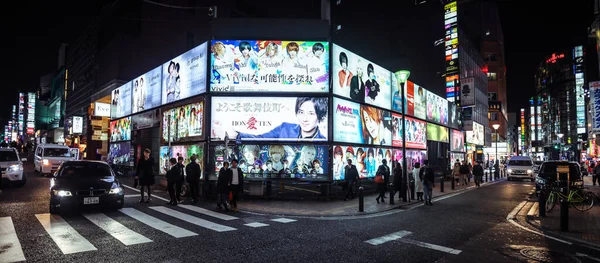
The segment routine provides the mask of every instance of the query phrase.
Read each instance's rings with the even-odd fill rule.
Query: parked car
[[[534,173],[538,173],[538,172],[540,168],[543,163],[543,161],[534,161],[533,164],[533,171]]]
[[[511,157],[507,164],[507,180],[520,179],[527,179],[533,182],[534,181],[533,162],[529,156],[515,156]]]
[[[575,162],[559,161],[546,161],[541,165],[535,181],[536,183],[536,194],[540,195],[539,194],[542,189],[549,185],[553,184],[557,179],[557,167],[561,165],[569,165],[569,181],[573,182],[581,180],[581,170],[579,164]]]
[[[50,213],[68,212],[81,207],[90,207],[103,206],[118,209],[122,208],[124,203],[124,190],[122,185],[116,177],[114,172],[106,162],[96,161],[68,161],[61,164],[58,170],[54,175],[50,182]]]
[[[0,148],[0,168],[2,175],[0,180],[8,180],[13,186],[20,187],[24,186],[27,180],[25,173],[23,171],[23,162],[27,162],[27,158],[20,158],[18,153],[16,149],[12,148]]]

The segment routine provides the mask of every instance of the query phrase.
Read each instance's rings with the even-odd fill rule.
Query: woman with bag
[[[420,164],[421,163],[417,162],[414,164],[413,175],[413,176],[415,184],[415,191],[417,194],[417,200],[419,201],[423,201],[423,174],[421,171]]]
[[[379,191],[379,195],[376,199],[377,203],[379,204],[381,198],[381,201],[385,203],[385,197],[386,187],[389,181],[390,171],[389,167],[387,165],[387,161],[388,160],[384,159],[382,161],[382,165],[380,165],[376,173],[375,182],[377,184],[377,188]]]
[[[460,173],[460,163],[458,159],[457,159],[454,165],[452,172],[454,179],[456,183],[456,185],[459,185]]]

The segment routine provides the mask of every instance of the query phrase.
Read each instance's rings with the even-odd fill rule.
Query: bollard
[[[390,205],[394,205],[395,204],[394,201],[394,197],[395,193],[393,184],[391,182],[390,184],[389,199],[389,203]]]
[[[544,191],[540,190],[540,193],[538,197],[539,209],[538,214],[539,212],[539,217],[545,217],[546,210],[545,209],[545,204],[547,200],[546,194]]]
[[[359,212],[364,212],[364,189],[361,185],[359,188]]]
[[[444,193],[442,192],[444,192],[445,176],[446,175],[442,175],[440,185],[440,192]]]
[[[560,227],[561,231],[566,232],[568,231],[569,227],[569,222],[568,218],[569,214],[569,203],[567,199],[561,198],[560,203]],[[565,186],[563,189],[563,192],[566,196],[568,193]]]
[[[456,181],[454,177],[454,175],[452,175],[451,180],[451,190],[455,190],[455,181]]]

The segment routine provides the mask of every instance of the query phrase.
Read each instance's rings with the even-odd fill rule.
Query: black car
[[[123,207],[124,201],[124,189],[120,182],[116,179],[115,174],[107,163],[96,161],[67,161],[60,166],[51,181],[50,194],[50,213],[67,212],[82,207],[90,207],[103,206],[118,209]]]
[[[545,186],[554,183],[557,179],[557,168],[560,166],[569,166],[569,181],[573,182],[581,180],[581,170],[579,164],[575,162],[559,161],[545,161],[540,167],[535,181],[536,183],[536,194],[539,194],[540,190]]]

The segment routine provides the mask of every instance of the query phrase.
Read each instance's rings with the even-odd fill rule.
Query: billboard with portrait
[[[407,173],[410,177],[413,174],[416,162],[417,163],[419,163],[421,167],[423,166],[424,162],[424,161],[428,159],[427,151],[421,150],[406,150],[406,155]],[[402,150],[394,149],[394,158],[401,161],[402,159]]]
[[[472,130],[470,131],[466,131],[466,141],[467,143],[471,143],[477,145],[484,145],[485,136],[484,127],[484,126],[480,124],[473,121],[472,124]]]
[[[446,99],[439,96],[431,92],[427,92],[426,96],[427,98],[427,120],[433,122],[445,125],[449,124],[448,123],[448,103]]]
[[[451,151],[456,152],[464,152],[464,133],[461,131],[452,129],[451,136]]]
[[[132,90],[133,94],[132,107],[132,113],[136,113],[157,107],[161,105],[162,70],[162,66],[160,66],[136,78],[132,82]]]
[[[110,131],[110,142],[124,141],[128,141],[131,140],[131,134],[132,128],[131,121],[131,117],[127,117],[122,119],[114,120],[110,121],[109,127]]]
[[[426,109],[427,103],[426,98],[427,90],[420,86],[408,80],[404,85],[404,98],[402,101],[401,96],[402,96],[401,92],[398,88],[398,84],[393,84],[396,83],[396,78],[394,74],[392,77],[393,88],[392,101],[392,110],[393,110],[401,114],[402,110],[402,106],[404,105],[406,115],[416,117],[422,119],[426,119]]]
[[[118,143],[111,143],[109,147],[108,162],[111,164],[129,166],[133,166],[134,161],[131,154],[131,142],[120,142]]]
[[[452,102],[448,102],[448,126],[449,126],[456,129],[461,129],[462,123],[461,124],[460,114],[457,107],[455,106],[457,105]]]
[[[212,119],[210,136],[212,140],[225,140],[226,135],[230,140],[239,139],[243,141],[327,141],[328,131],[328,98],[324,97],[212,97],[212,104],[211,115]]]
[[[427,124],[427,140],[436,141],[438,142],[449,143],[449,135],[448,128],[439,125],[428,123]]]
[[[168,159],[173,158],[178,159],[179,156],[185,158],[183,163],[186,167],[191,161],[191,157],[194,155],[198,156],[196,162],[200,165],[201,171],[201,175],[200,179],[203,179],[205,170],[204,167],[204,143],[198,143],[200,144],[182,145],[170,146],[161,146],[159,152],[159,174],[164,175],[169,169],[170,164]],[[185,168],[184,171],[185,174]]]
[[[131,103],[132,101],[131,90],[132,86],[132,82],[129,82],[121,86],[111,92],[111,118],[114,119],[129,115],[131,114],[132,107]]]
[[[391,148],[377,147],[368,147],[334,145],[333,150],[333,180],[345,180],[345,168],[347,165],[347,160],[351,158],[353,166],[355,165],[359,173],[360,178],[374,178],[378,168],[382,163],[383,158],[387,161],[387,166],[392,170],[393,155],[393,151]]]
[[[175,58],[168,61],[162,65],[162,84],[161,101],[163,105],[200,94],[206,92],[206,60],[207,44],[206,42],[186,52]]]
[[[333,43],[332,52],[333,56],[332,73],[332,79],[333,93],[337,95],[345,97],[360,103],[365,103],[388,109],[391,107],[391,72]]]
[[[162,111],[162,135],[161,137],[163,142],[169,142],[169,132],[170,134],[170,142],[184,141],[202,140],[204,124],[204,101],[201,101],[193,103]]]
[[[340,142],[377,145],[383,145],[392,146],[392,118],[390,112],[353,102],[336,98],[333,99],[334,112],[333,129],[335,141]]]
[[[329,92],[329,42],[258,40],[212,40],[211,45],[210,88],[211,92]]]
[[[406,148],[417,149],[426,149],[427,145],[426,140],[427,140],[426,133],[426,122],[415,119],[414,118],[406,117],[405,120],[405,127],[407,131],[406,136]],[[392,123],[393,129],[392,145],[396,147],[403,147],[402,140],[402,132],[403,134],[401,122],[403,117],[399,114],[392,113]]]

